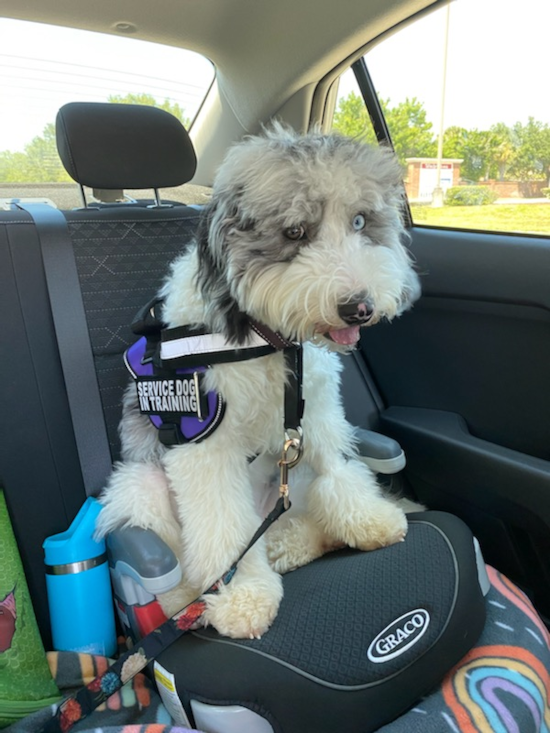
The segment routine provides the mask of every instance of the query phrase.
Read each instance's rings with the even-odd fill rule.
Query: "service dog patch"
[[[200,375],[195,372],[194,374],[180,375],[169,378],[140,376],[136,377],[136,386],[140,412],[146,415],[160,415],[177,414],[184,416],[202,418],[208,414],[208,406],[206,395],[201,393],[199,379]]]

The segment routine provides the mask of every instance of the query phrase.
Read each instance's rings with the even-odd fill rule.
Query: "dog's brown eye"
[[[294,241],[299,241],[305,237],[305,228],[301,225],[297,225],[288,228],[283,231],[284,236],[288,239]]]

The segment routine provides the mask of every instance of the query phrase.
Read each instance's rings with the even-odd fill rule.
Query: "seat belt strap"
[[[112,462],[86,318],[73,248],[65,217],[59,210],[45,204],[31,204],[17,203],[18,207],[29,213],[34,221],[39,238],[50,304],[77,448],[87,496],[98,495],[112,469]]]

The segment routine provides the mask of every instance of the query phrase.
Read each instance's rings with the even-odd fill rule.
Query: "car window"
[[[403,166],[406,188],[415,224],[507,232],[550,234],[550,97],[543,86],[544,71],[548,63],[546,35],[550,16],[548,0],[525,0],[520,6],[495,0],[461,0],[422,17],[378,43],[363,57],[382,107],[394,148]],[[374,140],[372,133],[359,131],[366,113],[356,98],[358,93],[343,76],[344,96],[339,99],[334,121],[337,128]]]
[[[120,24],[119,35],[110,35],[8,19],[0,18],[0,97],[2,101],[0,129],[0,203],[14,197],[50,200],[62,209],[81,206],[79,190],[62,166],[57,153],[54,124],[57,111],[63,104],[74,101],[135,103],[159,106],[174,114],[189,128],[213,80],[214,68],[208,60],[193,52],[146,42],[129,37],[133,28],[128,24]],[[208,197],[208,188],[189,185],[160,192],[164,197],[189,203],[204,203]],[[152,193],[127,191],[128,196],[151,197]]]

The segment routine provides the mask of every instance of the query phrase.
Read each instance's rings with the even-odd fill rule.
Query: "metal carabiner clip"
[[[285,431],[285,440],[281,458],[278,463],[280,470],[280,485],[279,490],[280,494],[284,499],[285,510],[289,508],[289,497],[288,474],[289,469],[295,467],[301,459],[303,451],[303,435],[301,427],[299,427],[293,431],[296,435],[290,436],[289,431]]]

